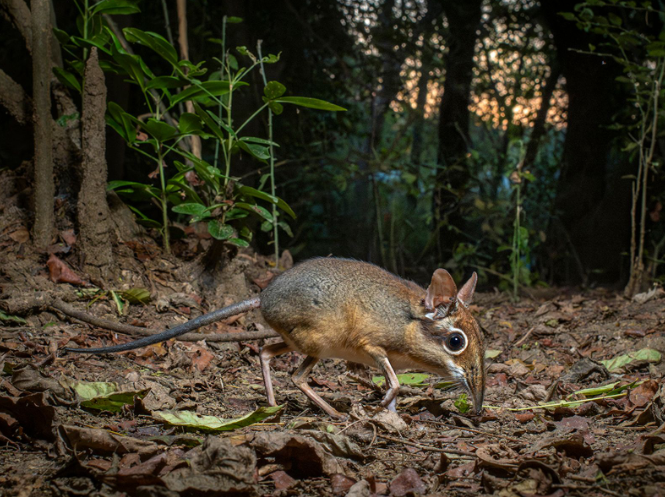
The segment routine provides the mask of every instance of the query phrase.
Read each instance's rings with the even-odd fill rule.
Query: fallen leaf
[[[515,418],[516,418],[518,422],[524,424],[534,419],[535,415],[534,413],[528,412],[526,413],[521,413],[515,414]]]
[[[13,240],[18,243],[27,243],[30,239],[29,229],[22,227],[8,235]]]
[[[612,359],[599,361],[611,372],[616,371],[635,361],[644,361],[652,363],[659,363],[661,359],[661,353],[654,349],[644,348],[635,352],[620,355]]]
[[[202,372],[210,365],[212,361],[216,356],[206,347],[201,344],[197,343],[196,345],[192,346],[194,353],[191,359],[193,365],[197,370]]]
[[[353,485],[349,490],[345,497],[368,497],[372,494],[371,489],[370,483],[366,480],[361,480]]]
[[[297,481],[290,476],[284,471],[280,470],[281,471],[276,471],[270,474],[269,476],[273,481],[277,490],[284,490],[292,487],[297,484]]]
[[[50,279],[55,283],[69,283],[75,285],[84,285],[86,284],[74,271],[69,268],[69,266],[52,253],[47,262],[48,270],[49,268]]]
[[[25,438],[24,434],[30,437],[48,440],[53,440],[53,428],[56,413],[55,408],[48,404],[46,394],[42,392],[18,398],[12,397],[0,397],[0,407],[3,417],[0,421],[0,431],[6,438],[20,440]]]
[[[337,459],[326,451],[322,445],[308,437],[277,432],[265,432],[257,434],[249,445],[265,458],[273,458],[276,464],[283,464],[290,468],[291,475],[297,478],[319,477],[323,475],[331,476],[338,473],[346,474],[345,470]]]
[[[395,497],[403,497],[409,494],[423,494],[426,492],[427,488],[418,474],[413,468],[406,468],[395,478],[394,478],[390,484],[390,496]]]
[[[243,446],[235,446],[228,440],[213,436],[208,436],[200,447],[196,447],[187,453],[187,465],[179,467],[161,478],[162,482],[170,492],[153,492],[157,495],[205,495],[249,497],[259,495],[255,483],[256,457],[253,451]]]
[[[60,425],[59,430],[61,435],[68,443],[70,448],[77,451],[86,451],[88,448],[95,452],[105,454],[117,454],[121,455],[135,452],[145,457],[150,457],[162,451],[159,445],[151,441],[142,440],[132,437],[111,433],[103,429],[85,428],[66,425]]]
[[[178,411],[174,412],[162,411],[157,411],[153,412],[153,417],[159,421],[163,421],[175,426],[183,426],[188,428],[206,431],[228,431],[251,425],[260,422],[269,417],[273,416],[281,410],[283,406],[276,406],[274,407],[262,407],[240,418],[232,419],[225,419],[213,416],[202,416],[190,411]]]
[[[646,380],[636,388],[630,391],[629,398],[632,404],[638,407],[643,407],[649,403],[655,394],[658,390],[659,386],[658,382],[654,380]]]
[[[76,244],[77,238],[73,229],[68,229],[70,230],[64,230],[60,232],[60,235],[62,239],[67,245],[72,246]]]
[[[331,485],[331,489],[334,495],[338,496],[345,495],[349,492],[352,487],[357,483],[355,479],[346,476],[342,474],[335,474],[330,477]]]
[[[70,385],[79,397],[81,406],[85,408],[111,412],[121,412],[125,405],[133,405],[136,397],[142,398],[146,396],[149,390],[122,390],[117,383],[105,382],[77,382]]]

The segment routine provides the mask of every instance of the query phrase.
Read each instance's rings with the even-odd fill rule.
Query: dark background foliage
[[[462,274],[478,269],[484,283],[506,286],[517,273],[520,284],[551,283],[626,283],[630,269],[631,177],[637,173],[637,156],[624,148],[636,116],[630,86],[616,80],[625,70],[615,59],[616,47],[589,54],[590,47],[607,43],[606,33],[579,25],[559,13],[576,11],[577,0],[505,0],[501,1],[395,0],[188,1],[189,57],[194,62],[206,61],[214,71],[213,57],[221,57],[220,46],[209,39],[222,37],[222,17],[235,15],[244,21],[227,25],[227,45],[238,58],[237,45],[254,49],[261,39],[264,53],[281,54],[279,62],[267,67],[267,78],[284,83],[290,95],[305,95],[336,103],[348,111],[333,113],[287,106],[275,122],[277,194],[288,202],[299,217],[289,223],[294,236],[281,238],[281,248],[288,248],[297,259],[328,254],[369,260],[412,278],[438,265]],[[663,168],[654,167],[649,173],[646,234],[650,276],[662,279],[665,273],[658,266],[664,231],[659,209],[663,199]],[[0,19],[0,68],[29,92],[32,66],[23,42],[9,20]],[[10,114],[0,114],[0,166],[13,169],[32,156],[31,129],[16,124]],[[109,129],[107,153],[110,180],[145,181],[153,166],[126,148],[121,138]],[[166,36],[164,3],[143,1],[140,13],[115,18],[120,27],[132,26]],[[121,75],[107,74],[108,100],[137,115],[146,110],[142,94]],[[237,122],[242,122],[262,104],[263,83],[257,71],[234,101]],[[267,167],[244,154],[233,158],[232,175],[257,188]],[[623,9],[624,27],[662,39],[663,15],[640,16]],[[74,32],[76,9],[69,0],[54,1],[58,28]],[[266,113],[244,130],[251,136],[268,136]],[[66,176],[75,172],[65,170],[58,180],[58,194],[66,198],[76,197]],[[157,73],[165,63],[143,46],[135,49]],[[270,234],[258,232],[253,242],[259,251],[269,252]],[[177,31],[175,2],[167,2],[171,31]],[[648,58],[644,47],[633,46],[629,55],[639,62]],[[663,159],[663,141],[659,134],[653,164]],[[600,16],[616,7],[595,1]],[[214,150],[204,143],[203,157],[211,158]],[[645,4],[662,12],[662,3],[654,0]],[[157,218],[150,203],[141,206]]]

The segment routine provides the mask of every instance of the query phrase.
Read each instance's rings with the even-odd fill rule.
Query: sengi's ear
[[[475,289],[477,281],[477,275],[475,271],[471,277],[463,286],[458,293],[457,297],[463,304],[467,305],[471,302]]]
[[[457,293],[457,288],[451,275],[445,269],[437,269],[433,274],[430,286],[428,288],[426,297],[424,301],[426,309],[430,311],[435,309],[438,306],[444,303],[446,304],[453,300]]]

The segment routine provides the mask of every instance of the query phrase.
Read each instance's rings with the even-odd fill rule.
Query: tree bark
[[[186,0],[177,0],[178,26],[178,40],[180,48],[180,54],[182,59],[189,60],[189,56],[187,26],[187,21]],[[192,135],[189,139],[191,147],[192,154],[198,158],[201,158],[202,148],[201,140],[199,136]],[[186,109],[188,113],[195,113],[193,102],[189,100],[185,102]]]
[[[444,0],[443,9],[449,25],[448,48],[444,63],[446,72],[443,95],[440,106],[438,161],[443,170],[437,175],[434,196],[434,217],[437,222],[440,258],[450,255],[454,247],[454,237],[449,236],[451,227],[464,231],[464,222],[459,211],[459,202],[464,195],[470,178],[466,162],[469,139],[469,114],[470,92],[473,73],[475,47],[481,15],[482,0],[468,0],[464,2],[453,0]],[[447,224],[450,229],[440,229]]]
[[[4,72],[0,68],[0,105],[4,107],[8,112],[19,124],[24,125],[31,123],[32,107],[32,103],[30,98],[20,85]]]
[[[50,14],[50,0],[33,0],[32,18],[33,61],[33,123],[35,152],[34,157],[35,185],[35,222],[33,228],[34,243],[38,247],[44,249],[50,244],[54,226],[54,201],[55,187],[53,175],[52,144],[52,125],[50,92],[51,72],[51,52],[50,45],[51,37]]]
[[[31,13],[30,9],[24,0],[0,0],[0,11],[6,19],[16,27],[24,39],[28,52],[32,53],[33,45]],[[50,5],[49,8],[49,16],[50,14]]]
[[[79,224],[82,265],[94,283],[102,283],[110,276],[114,268],[112,249],[112,231],[108,204],[106,198],[107,167],[105,156],[106,137],[105,132],[106,88],[104,75],[99,65],[97,48],[93,47],[86,63],[82,99],[82,148],[83,154],[81,187],[78,197],[78,220]]]

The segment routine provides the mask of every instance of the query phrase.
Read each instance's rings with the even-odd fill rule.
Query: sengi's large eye
[[[466,337],[463,332],[454,331],[447,336],[445,340],[444,345],[447,351],[455,355],[461,353],[465,349],[467,345],[467,341]]]

